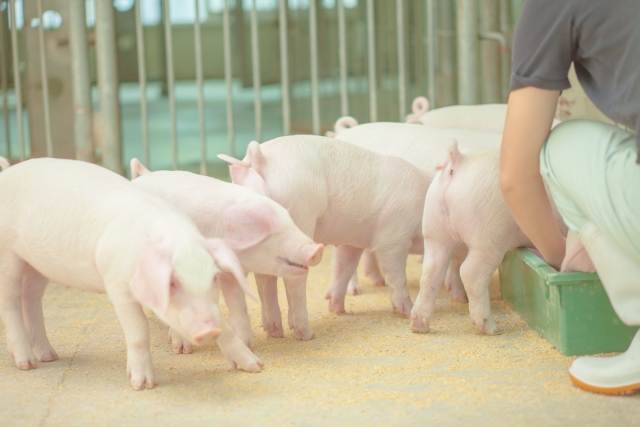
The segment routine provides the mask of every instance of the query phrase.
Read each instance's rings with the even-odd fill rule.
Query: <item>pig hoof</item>
[[[177,355],[182,354],[191,354],[194,350],[193,346],[180,335],[171,329],[169,331],[169,340],[172,344],[172,348],[173,354]]]
[[[134,390],[138,391],[142,390],[146,388],[151,389],[155,388],[156,385],[153,380],[150,380],[145,378],[134,380],[132,377],[131,382],[131,386]]]
[[[290,329],[292,329],[297,340],[310,340],[314,338],[314,335],[310,327],[303,327],[305,326],[299,327],[294,326]]]
[[[132,360],[128,361],[127,376],[133,389],[138,391],[146,388],[151,389],[155,387],[151,362],[150,354],[146,357],[141,357],[137,360]],[[134,359],[131,356],[127,359]]]
[[[464,294],[454,295],[452,297],[456,302],[464,304],[468,303],[469,301],[466,293],[462,293]]]
[[[173,354],[177,355],[182,354],[189,354],[193,353],[194,349],[192,345],[185,342],[181,342],[183,343],[174,343],[173,346]]]
[[[257,357],[251,353],[251,358],[243,361],[242,363],[235,366],[234,369],[245,371],[243,372],[256,373],[261,372],[263,367],[264,367],[264,363]]]
[[[335,297],[330,289],[325,295],[325,299],[329,300],[328,308],[330,312],[341,313],[345,313],[344,302],[344,298]]]
[[[50,349],[42,351],[34,350],[37,359],[42,362],[49,362],[54,361],[59,359],[59,357],[53,348],[50,348]]]
[[[428,333],[430,329],[430,322],[428,318],[424,317],[420,318],[416,317],[412,317],[411,321],[410,326],[411,331],[417,333]]]
[[[280,338],[284,337],[284,331],[281,323],[274,323],[274,324],[263,326],[264,331],[265,331],[268,338]]]
[[[347,289],[347,294],[352,295],[358,295],[362,294],[362,292],[358,284],[353,284],[350,282]]]
[[[330,312],[341,313],[346,313],[344,305],[344,301],[341,301],[330,297],[329,301],[328,308]]]
[[[235,338],[229,346],[221,347],[222,351],[233,370],[241,370],[254,373],[260,372],[264,366],[264,363],[247,348],[239,339]]]
[[[407,297],[398,303],[396,303],[392,302],[393,307],[396,312],[405,317],[410,317],[412,308],[413,308],[413,305],[410,298],[408,297]]]
[[[31,351],[28,351],[32,354],[27,354],[20,357],[16,357],[13,352],[10,353],[14,360],[16,367],[22,370],[36,369],[37,367],[36,359]]]
[[[16,361],[16,365],[19,369],[24,370],[36,369],[37,367],[35,360],[26,360],[22,361],[19,361],[21,362]]]
[[[384,279],[380,279],[375,281],[374,282],[374,286],[378,287],[382,287],[386,286]]]
[[[492,319],[483,319],[482,323],[477,325],[482,332],[486,334],[491,336],[500,334],[501,332],[495,321]]]

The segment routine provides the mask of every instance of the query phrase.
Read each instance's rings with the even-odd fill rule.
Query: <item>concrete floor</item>
[[[467,306],[455,303],[445,293],[439,298],[431,334],[411,334],[407,320],[391,313],[387,288],[377,288],[362,279],[364,295],[348,298],[346,316],[328,313],[323,295],[329,279],[330,250],[321,265],[311,270],[308,288],[309,311],[316,338],[308,342],[297,342],[288,330],[282,339],[266,339],[261,331],[259,305],[249,300],[250,314],[256,338],[256,353],[267,365],[259,375],[231,371],[217,347],[200,348],[190,355],[172,355],[166,339],[166,328],[151,316],[152,348],[157,388],[141,392],[132,391],[125,376],[126,356],[123,334],[107,296],[80,292],[55,285],[49,286],[43,303],[50,341],[61,357],[58,361],[40,364],[37,370],[21,371],[12,365],[4,339],[4,328],[0,323],[0,426],[75,426],[208,425],[231,426],[420,425],[528,426],[533,425],[625,426],[640,425],[640,394],[627,397],[606,397],[580,391],[571,384],[566,374],[572,359],[561,355],[499,299],[492,300],[492,308],[503,334],[495,337],[480,335],[468,319]],[[421,266],[412,258],[408,267],[410,291],[415,299]],[[286,313],[286,298],[281,294],[281,305]]]

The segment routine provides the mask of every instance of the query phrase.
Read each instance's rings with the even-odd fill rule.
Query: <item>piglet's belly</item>
[[[53,283],[86,291],[101,293],[105,292],[104,282],[94,266],[90,263],[82,260],[71,261],[33,256],[22,257],[28,263],[43,276]]]

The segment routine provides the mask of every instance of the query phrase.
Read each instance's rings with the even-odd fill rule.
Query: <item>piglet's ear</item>
[[[131,180],[132,180],[136,179],[138,175],[139,176],[145,175],[149,173],[149,171],[137,158],[133,158],[130,162],[131,176]]]
[[[234,250],[243,250],[254,246],[261,242],[274,233],[281,231],[283,227],[282,221],[273,207],[267,200],[258,199],[232,205],[225,211],[225,226],[226,232],[224,241]]]
[[[259,302],[258,298],[252,291],[249,286],[246,276],[236,255],[221,239],[207,239],[207,245],[208,249],[214,260],[218,268],[225,273],[231,273],[245,293],[257,302]]]
[[[162,314],[166,313],[169,302],[170,283],[172,271],[172,266],[170,257],[159,248],[151,248],[144,252],[141,257],[138,266],[131,283],[131,287],[133,294],[142,304],[151,308]]]
[[[266,183],[260,174],[256,170],[251,167],[237,166],[230,166],[230,173],[233,183],[236,184],[255,189],[259,194],[267,195],[266,187]]]

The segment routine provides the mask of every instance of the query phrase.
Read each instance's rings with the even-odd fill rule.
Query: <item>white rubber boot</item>
[[[612,357],[581,357],[575,360],[569,370],[569,375],[573,383],[580,388],[596,393],[618,395],[631,394],[640,389],[640,330],[635,336],[628,350],[622,354]]]
[[[614,309],[622,322],[628,325],[640,325],[640,265],[609,240],[592,222],[588,222],[580,232],[580,240],[583,244],[597,271]],[[575,360],[569,370],[569,375],[574,384],[582,389],[597,393],[608,394],[630,394],[640,389],[640,331],[637,332],[627,352],[614,357],[582,357]]]

